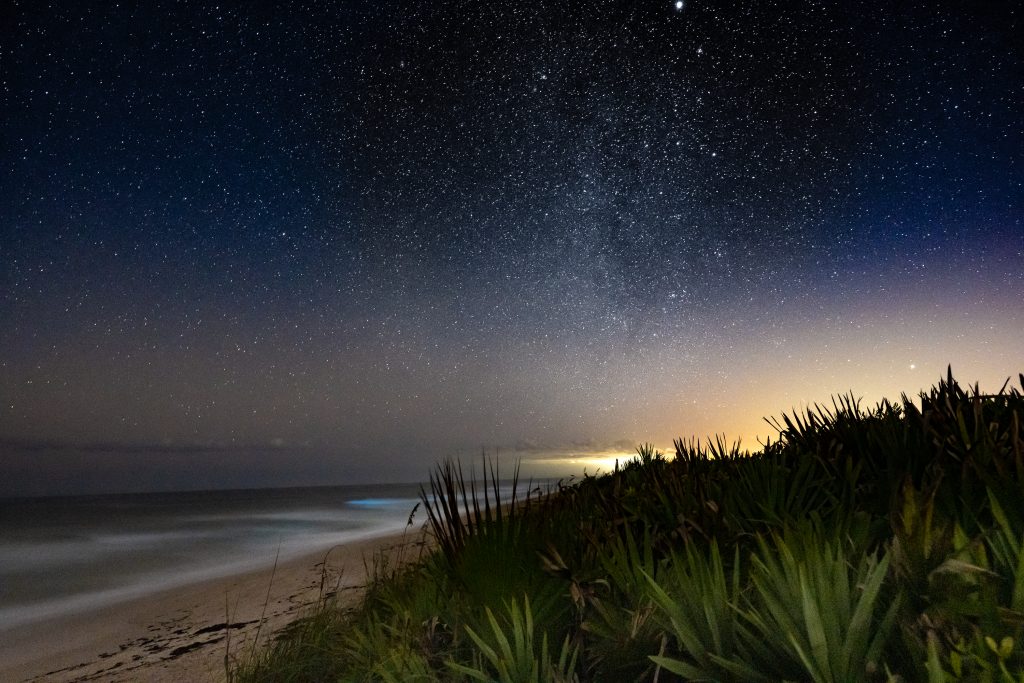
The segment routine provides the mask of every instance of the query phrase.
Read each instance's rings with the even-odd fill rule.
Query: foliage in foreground
[[[441,465],[422,496],[436,550],[416,564],[379,571],[361,607],[348,615],[327,603],[231,676],[240,681],[628,681],[633,680],[832,681],[1024,681],[1024,394],[1013,388],[990,397],[962,389],[950,374],[915,403],[906,397],[865,411],[851,396],[775,421],[780,439],[753,455],[716,441],[705,446],[677,441],[673,459],[642,445],[635,459],[617,471],[545,493],[503,490],[493,468],[477,483],[452,462]]]

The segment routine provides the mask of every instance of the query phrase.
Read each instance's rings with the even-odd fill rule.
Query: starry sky
[[[307,1],[66,3],[14,0],[0,29],[0,461],[0,495],[422,480],[438,458],[493,453],[538,474],[560,474],[631,450],[636,444],[724,433],[752,448],[775,432],[761,419],[851,391],[867,404],[928,388],[951,364],[958,378],[992,391],[1024,369],[1024,230],[1022,215],[1024,88],[1020,11],[1011,3],[592,0],[548,2]]]

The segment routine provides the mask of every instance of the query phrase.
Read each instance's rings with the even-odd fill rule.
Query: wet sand
[[[0,632],[0,681],[174,681],[223,681],[226,677],[226,662],[235,663],[269,641],[275,633],[317,602],[324,592],[336,594],[342,604],[354,604],[360,596],[375,554],[383,552],[394,560],[414,560],[419,554],[421,534],[413,531],[340,545],[330,550],[280,563],[276,567],[189,585],[106,607],[86,614],[63,617]]]

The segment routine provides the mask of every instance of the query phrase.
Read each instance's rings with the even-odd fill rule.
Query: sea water
[[[388,485],[137,494],[0,500],[0,631],[47,618],[83,612],[169,588],[273,565],[277,561],[330,548],[336,545],[404,530],[418,501],[418,484]],[[421,510],[412,521],[417,529],[425,519]]]

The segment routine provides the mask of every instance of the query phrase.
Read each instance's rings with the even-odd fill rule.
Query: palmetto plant
[[[659,581],[646,575],[652,600],[658,608],[657,617],[663,623],[665,631],[674,641],[675,653],[670,656],[659,655],[649,657],[657,666],[690,680],[750,681],[769,680],[752,671],[736,672],[732,662],[741,654],[738,633],[739,620],[734,606],[739,601],[742,584],[738,548],[733,558],[731,571],[727,572],[716,544],[712,544],[708,552],[688,545],[669,559]]]
[[[929,586],[932,593],[956,596],[960,599],[953,605],[939,605],[945,609],[936,616],[930,605],[921,620],[932,628],[922,637],[918,628],[911,634],[926,641],[922,647],[926,650],[929,681],[998,681],[1002,683],[1019,683],[1024,680],[1024,550],[1024,526],[1013,512],[1007,512],[996,493],[989,489],[988,494],[995,526],[988,531],[984,542],[959,540],[957,546],[960,552],[949,560],[950,568],[941,567],[934,572],[934,582],[942,582],[941,590]]]
[[[604,539],[597,550],[595,578],[581,583],[577,589],[581,618],[581,641],[586,644],[584,667],[594,680],[636,681],[649,679],[654,667],[645,655],[657,651],[662,638],[662,629],[654,618],[654,607],[647,584],[647,577],[656,573],[658,563],[655,559],[649,531],[637,537],[629,526],[622,526],[614,537]]]
[[[546,576],[536,556],[548,541],[550,522],[544,515],[530,514],[532,507],[545,505],[551,494],[523,495],[519,482],[517,466],[509,483],[502,482],[496,465],[485,463],[482,481],[475,480],[472,471],[467,477],[460,464],[449,461],[441,464],[430,478],[429,490],[421,488],[421,500],[427,513],[427,526],[440,551],[426,562],[437,576],[459,591],[469,601],[481,605],[499,606],[503,601],[525,593],[533,595],[535,608],[546,614],[554,590],[544,590]]]
[[[746,650],[743,663],[737,661],[733,671],[768,675],[775,680],[809,680],[820,683],[866,680],[882,675],[883,652],[892,630],[900,601],[882,592],[890,561],[889,555],[864,554],[822,531],[815,523],[787,533],[759,539],[759,550],[751,558],[751,582],[754,589],[740,612],[744,623],[741,640]]]
[[[467,626],[466,631],[476,648],[473,666],[449,660],[448,666],[451,670],[478,681],[509,683],[567,683],[578,680],[575,671],[578,651],[571,644],[568,635],[563,641],[556,659],[552,659],[549,649],[547,632],[541,632],[539,642],[529,598],[524,596],[521,608],[515,599],[507,605],[507,618],[505,624],[501,623],[490,608],[485,609],[490,632],[478,632]]]
[[[510,537],[519,530],[523,512],[519,503],[529,504],[529,497],[521,498],[519,487],[519,468],[517,464],[512,476],[509,495],[503,500],[502,484],[496,464],[484,462],[483,481],[478,481],[471,471],[468,479],[460,462],[446,461],[437,466],[436,472],[430,474],[429,491],[421,486],[420,497],[427,515],[429,528],[442,554],[454,565],[470,537],[488,535],[503,538]]]

